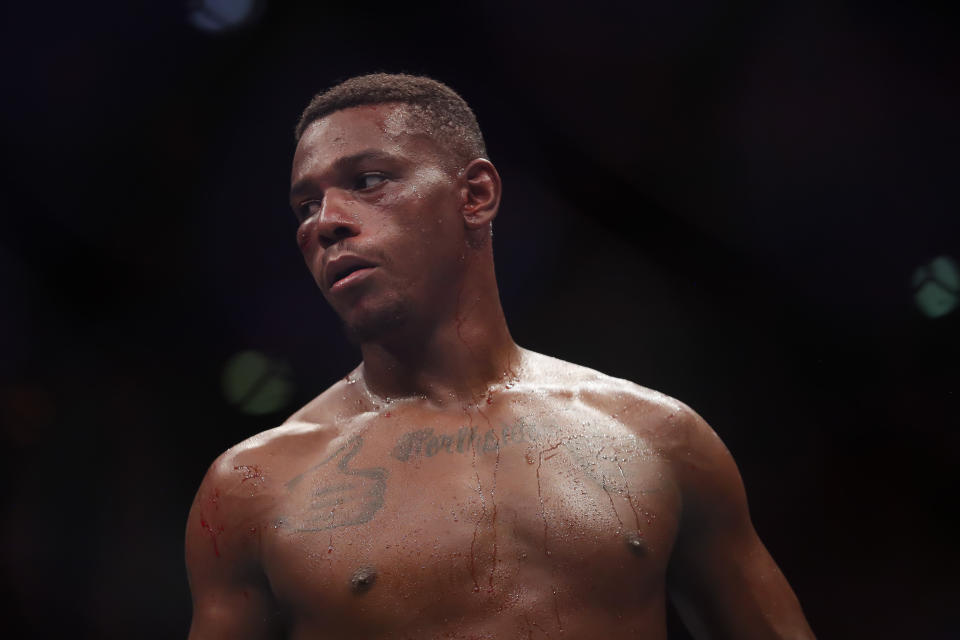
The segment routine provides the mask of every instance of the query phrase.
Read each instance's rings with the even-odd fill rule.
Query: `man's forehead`
[[[301,139],[301,144],[312,146],[320,145],[337,147],[349,144],[355,140],[362,140],[368,144],[374,137],[389,142],[398,142],[401,138],[415,136],[423,132],[415,126],[405,105],[396,103],[375,105],[363,105],[339,110],[317,119],[308,126]]]
[[[386,104],[356,106],[336,111],[314,121],[305,130],[297,147],[294,159],[294,173],[334,163],[341,158],[349,156],[361,150],[381,149],[386,153],[400,156],[437,151],[435,142],[411,114],[407,105],[400,103],[384,103]]]

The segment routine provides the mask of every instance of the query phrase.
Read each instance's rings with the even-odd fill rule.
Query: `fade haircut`
[[[389,103],[403,103],[415,124],[450,154],[460,167],[478,157],[487,158],[485,143],[475,115],[463,98],[447,85],[428,77],[403,74],[376,73],[350,78],[315,96],[304,110],[295,129],[295,138],[297,143],[311,123],[334,112],[353,107]]]

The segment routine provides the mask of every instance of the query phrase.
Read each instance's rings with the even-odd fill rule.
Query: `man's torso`
[[[611,638],[664,637],[665,575],[680,516],[680,495],[664,450],[666,418],[679,405],[661,395],[553,359],[543,359],[540,374],[480,399],[474,406],[439,408],[414,399],[380,404],[345,379],[283,426],[236,447],[230,458],[239,482],[233,492],[244,505],[244,524],[290,636],[297,638],[476,638],[583,637],[600,632]],[[209,510],[219,508],[213,496],[207,496]],[[558,375],[549,373],[550,367],[565,367]]]

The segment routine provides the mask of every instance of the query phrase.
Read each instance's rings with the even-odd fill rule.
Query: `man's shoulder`
[[[624,379],[613,377],[591,369],[545,356],[537,356],[543,389],[559,398],[581,403],[605,418],[611,418],[618,425],[637,438],[661,460],[669,465],[680,488],[691,505],[712,501],[717,509],[736,504],[742,491],[736,466],[730,453],[717,434],[700,415],[683,402],[665,394]]]
[[[626,379],[615,377],[588,367],[541,354],[527,352],[525,363],[528,383],[537,393],[554,395],[582,402],[602,410],[608,410],[618,414],[624,411],[670,415],[678,415],[692,410],[682,402],[668,395]]]
[[[276,458],[283,460],[302,451],[307,444],[331,437],[337,404],[331,399],[335,396],[339,398],[342,391],[341,387],[347,384],[344,380],[340,380],[288,417],[282,424],[265,430],[243,440],[224,451],[211,466],[211,473],[230,476],[235,473],[238,467],[250,466],[252,461]]]
[[[252,467],[255,462],[278,456],[283,457],[285,453],[297,450],[303,441],[322,435],[325,430],[324,425],[291,419],[282,424],[251,436],[228,448],[216,458],[210,468],[208,475],[223,477],[234,475],[248,467]]]
[[[626,379],[609,375],[591,368],[540,354],[528,352],[528,368],[532,385],[539,393],[554,395],[561,399],[579,402],[602,414],[614,418],[628,429],[662,446],[673,447],[713,432],[703,419],[685,403],[669,395]]]

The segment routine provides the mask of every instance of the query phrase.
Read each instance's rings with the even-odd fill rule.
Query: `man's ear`
[[[492,222],[498,211],[501,194],[501,179],[494,165],[489,160],[478,158],[469,163],[464,169],[461,176],[462,213],[466,227],[471,230],[477,230]]]

